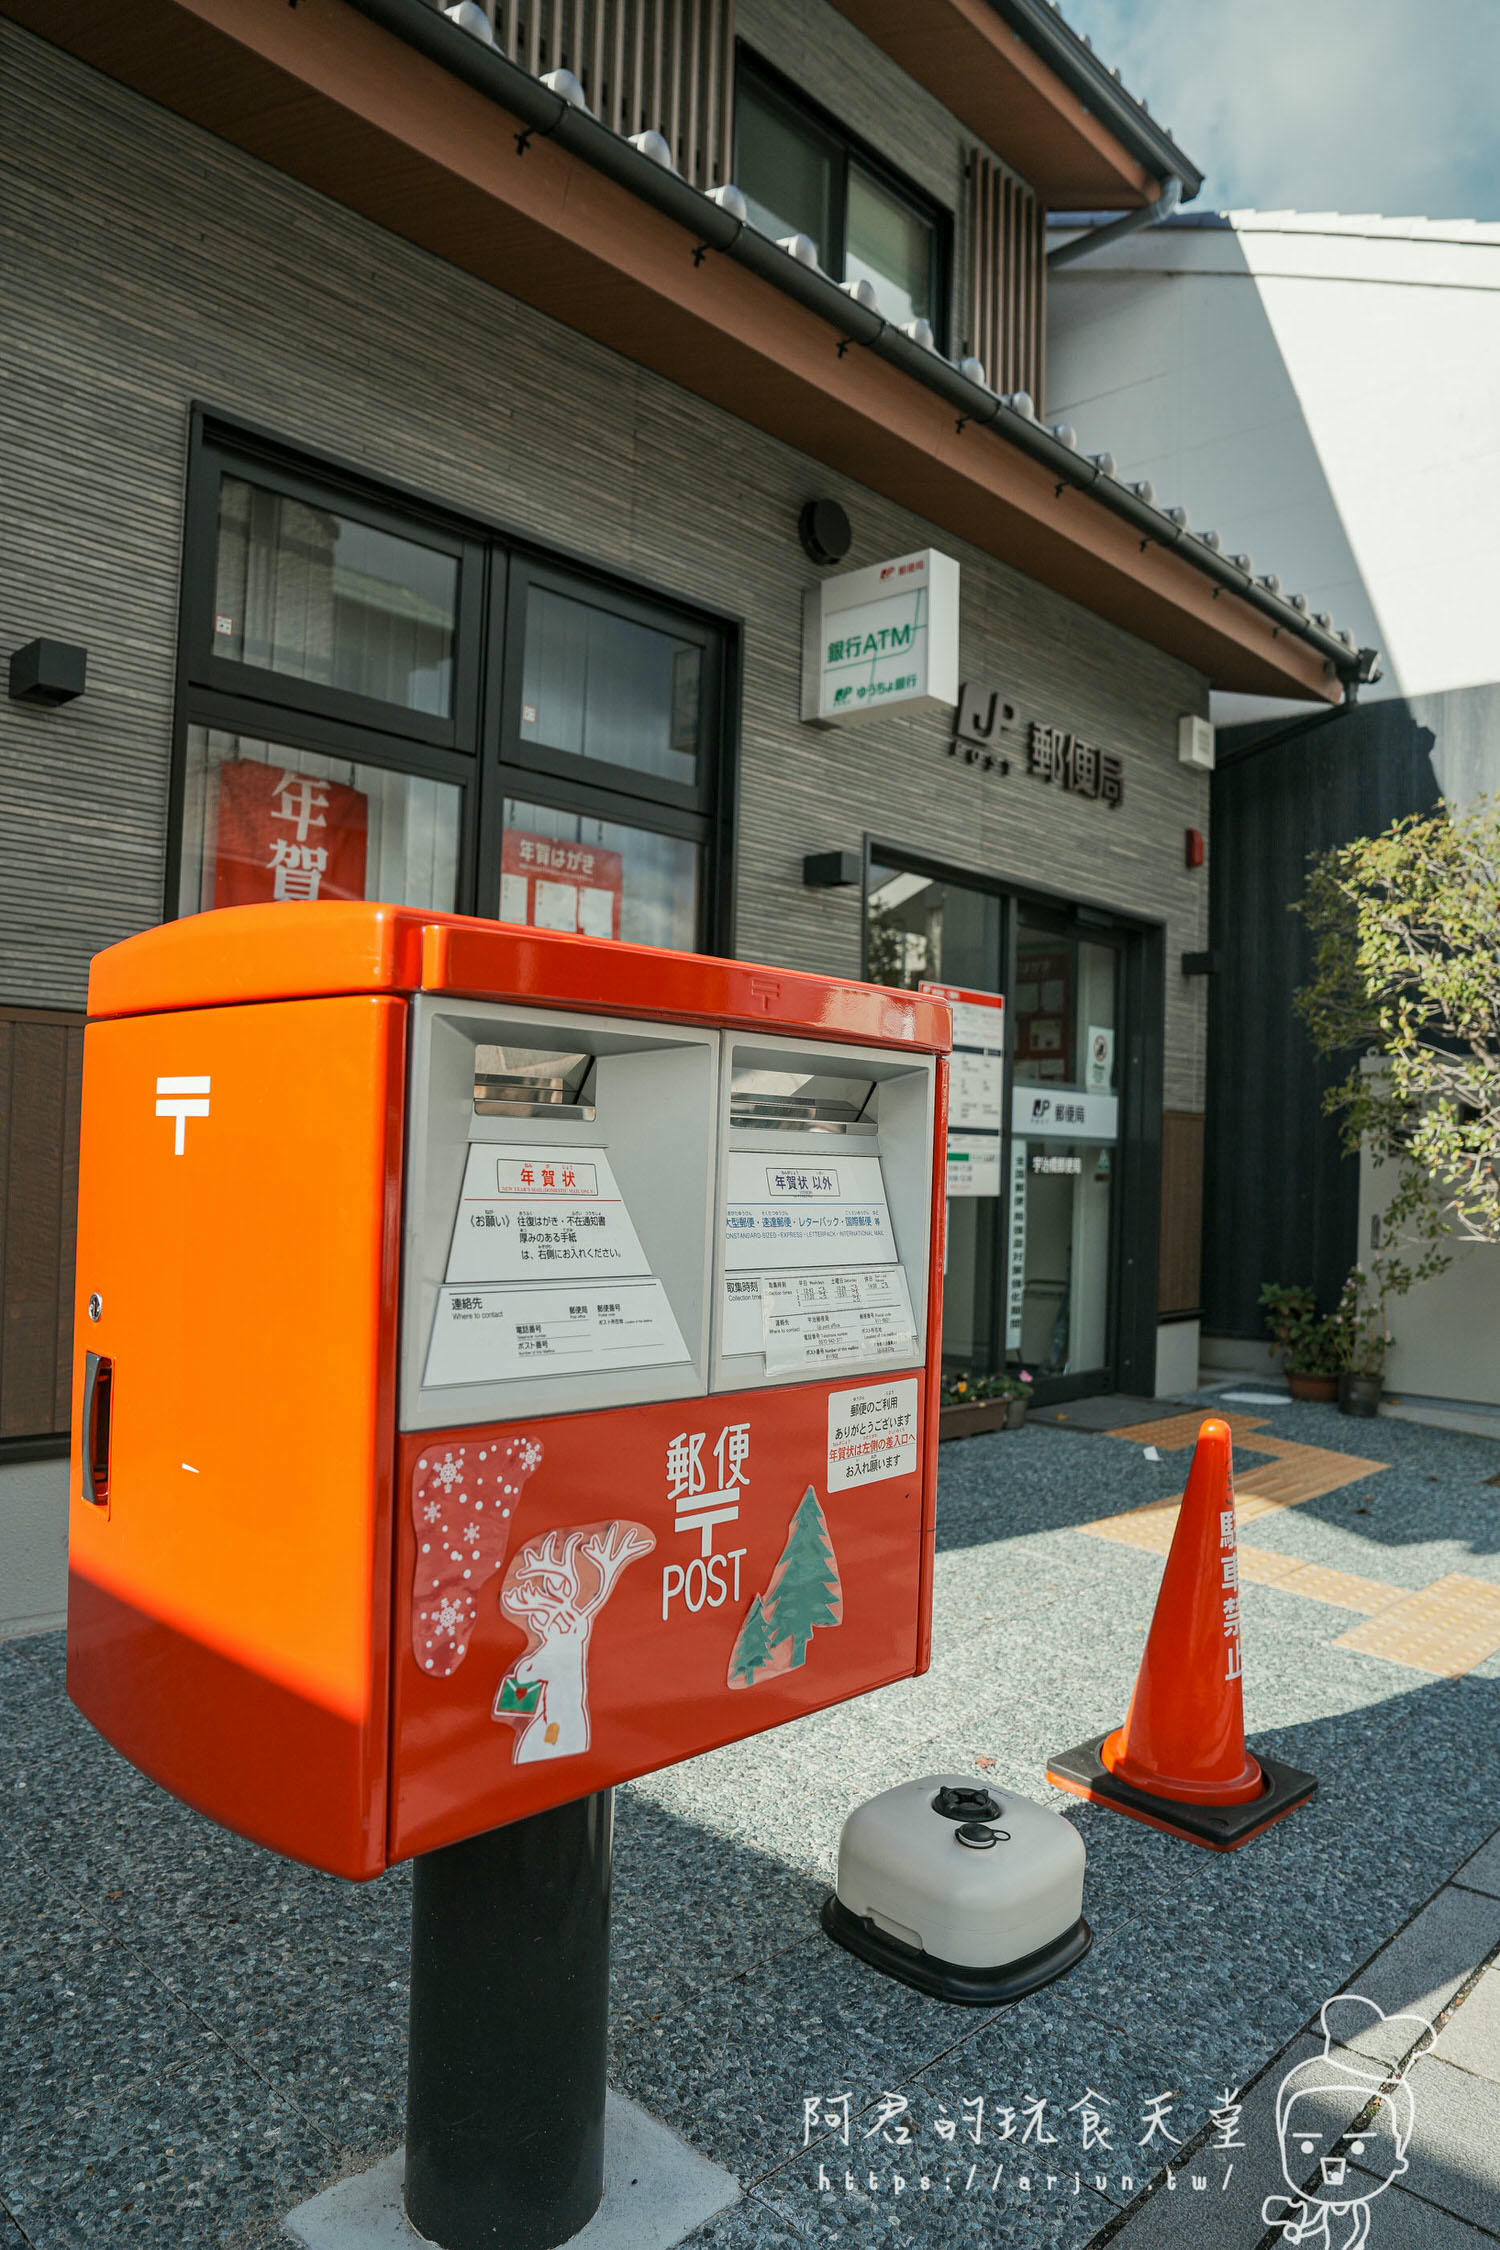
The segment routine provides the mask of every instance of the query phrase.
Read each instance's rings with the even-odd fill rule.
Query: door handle
[[[86,1355],[82,1416],[81,1455],[83,1498],[92,1505],[105,1506],[109,1497],[113,1362],[108,1357],[89,1351]]]

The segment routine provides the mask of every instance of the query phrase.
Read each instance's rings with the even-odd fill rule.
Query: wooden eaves
[[[1199,670],[1218,689],[1335,702],[1343,690],[1332,655],[1176,550],[1181,538],[1163,518],[1158,536],[1124,519],[1003,434],[956,414],[950,401],[875,351],[848,347],[830,321],[736,259],[700,249],[692,231],[553,138],[531,135],[486,92],[342,0],[87,0],[5,0],[10,15],[40,35],[295,179],[897,502],[945,533],[964,539]],[[473,43],[422,9],[456,53]]]

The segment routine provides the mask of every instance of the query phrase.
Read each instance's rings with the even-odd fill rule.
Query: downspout
[[[1162,183],[1160,193],[1155,200],[1096,227],[1086,230],[1046,254],[1046,265],[1051,270],[1073,263],[1116,241],[1144,228],[1159,224],[1175,211],[1181,198],[1183,183],[1179,177],[1171,174]]]

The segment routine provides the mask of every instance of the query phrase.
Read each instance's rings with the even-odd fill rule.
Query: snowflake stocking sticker
[[[497,1689],[492,1716],[520,1724],[513,1755],[515,1764],[580,1754],[590,1746],[591,1730],[588,1695],[588,1654],[593,1624],[628,1564],[654,1550],[655,1536],[638,1521],[611,1521],[551,1532],[521,1548],[509,1567],[500,1595],[501,1609],[527,1633],[528,1648]]]
[[[803,1665],[814,1631],[839,1625],[843,1617],[842,1584],[826,1521],[813,1487],[809,1486],[791,1521],[785,1545],[765,1592],[754,1595],[730,1657],[726,1684],[733,1689],[749,1687]]]
[[[541,1462],[543,1447],[533,1438],[522,1436],[478,1448],[462,1444],[432,1448],[419,1459],[413,1478],[411,1506],[417,1545],[411,1604],[412,1649],[420,1670],[436,1679],[452,1676],[464,1659],[478,1612],[478,1592],[505,1563],[516,1508],[524,1482]]]

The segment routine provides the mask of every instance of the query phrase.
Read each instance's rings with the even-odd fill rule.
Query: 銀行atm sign
[[[955,559],[930,548],[821,581],[804,592],[802,719],[827,725],[896,706],[953,707],[959,693],[959,565]]]
[[[476,1808],[497,1824],[606,1787],[911,1673],[916,1666],[930,1526],[924,1537],[922,1380],[912,1372],[851,1384],[816,1383],[423,1436],[403,1437],[392,1760],[392,1856],[427,1850],[475,1830]]]

